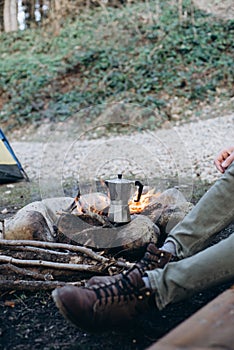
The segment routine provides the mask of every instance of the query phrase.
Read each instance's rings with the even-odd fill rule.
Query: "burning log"
[[[95,192],[93,193],[85,194],[81,196],[80,197],[78,201],[76,201],[76,209],[73,210],[74,215],[76,213],[81,215],[87,212],[94,212],[100,215],[105,214],[107,214],[110,203],[109,197],[106,195],[100,192]]]
[[[93,208],[90,208],[90,210],[86,209],[85,211],[84,209],[84,215],[82,215],[83,219],[86,215],[89,218],[93,219],[91,220],[95,220],[99,223],[104,227],[113,227],[112,223],[110,222],[106,216],[102,216],[93,210]]]
[[[98,227],[88,225],[85,228],[81,220],[72,214],[66,214],[60,217],[58,224],[58,229],[59,233],[78,244],[98,249],[102,249],[109,250],[115,248],[119,248],[119,250],[131,250],[136,251],[143,248],[150,242],[157,243],[160,232],[158,227],[148,218],[142,215],[136,215],[132,221],[126,225],[118,226],[110,228]]]

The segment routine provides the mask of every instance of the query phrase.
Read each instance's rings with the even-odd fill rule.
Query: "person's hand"
[[[225,171],[228,167],[234,160],[234,146],[230,146],[221,151],[215,159],[214,162],[217,169],[222,173],[226,172]]]

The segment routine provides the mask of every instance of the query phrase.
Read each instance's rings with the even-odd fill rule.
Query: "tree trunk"
[[[3,17],[4,9],[4,0],[0,0],[0,32],[3,32],[4,28],[4,15]]]
[[[4,5],[4,31],[7,32],[16,31],[18,30],[17,13],[17,4],[16,0],[5,0]]]
[[[178,0],[178,7],[179,21],[181,25],[182,23],[183,11],[183,7],[182,0]]]

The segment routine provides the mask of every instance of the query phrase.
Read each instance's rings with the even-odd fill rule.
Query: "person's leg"
[[[191,257],[186,258],[176,262],[169,262],[164,269],[157,268],[146,272],[151,285],[147,286],[144,282],[144,276],[142,277],[141,267],[137,266],[125,274],[122,274],[116,279],[111,276],[106,277],[106,281],[102,283],[80,288],[70,285],[55,289],[52,294],[54,300],[61,313],[73,323],[79,327],[89,330],[103,330],[125,324],[134,319],[138,315],[149,310],[157,309],[162,309],[169,304],[186,298],[198,291],[234,279],[234,272],[233,268],[234,264],[234,232],[231,236],[215,245],[204,250]],[[164,257],[163,251],[160,257]]]
[[[234,280],[234,232],[229,237],[210,247],[190,257],[181,260],[177,262],[169,262],[164,269],[157,269],[146,272],[148,276],[151,288],[156,292],[156,304],[159,309],[163,309],[167,305],[179,301],[188,297],[198,291],[203,290],[228,281]]]
[[[167,237],[166,242],[171,241],[176,245],[176,256],[180,259],[190,256],[207,247],[210,239],[218,232],[229,224],[234,220],[234,163],[232,163],[226,171],[207,192],[181,222],[174,227]]]

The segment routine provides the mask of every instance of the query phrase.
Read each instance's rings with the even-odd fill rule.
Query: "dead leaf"
[[[5,301],[4,304],[6,306],[13,308],[15,307],[15,302],[13,301]]]

